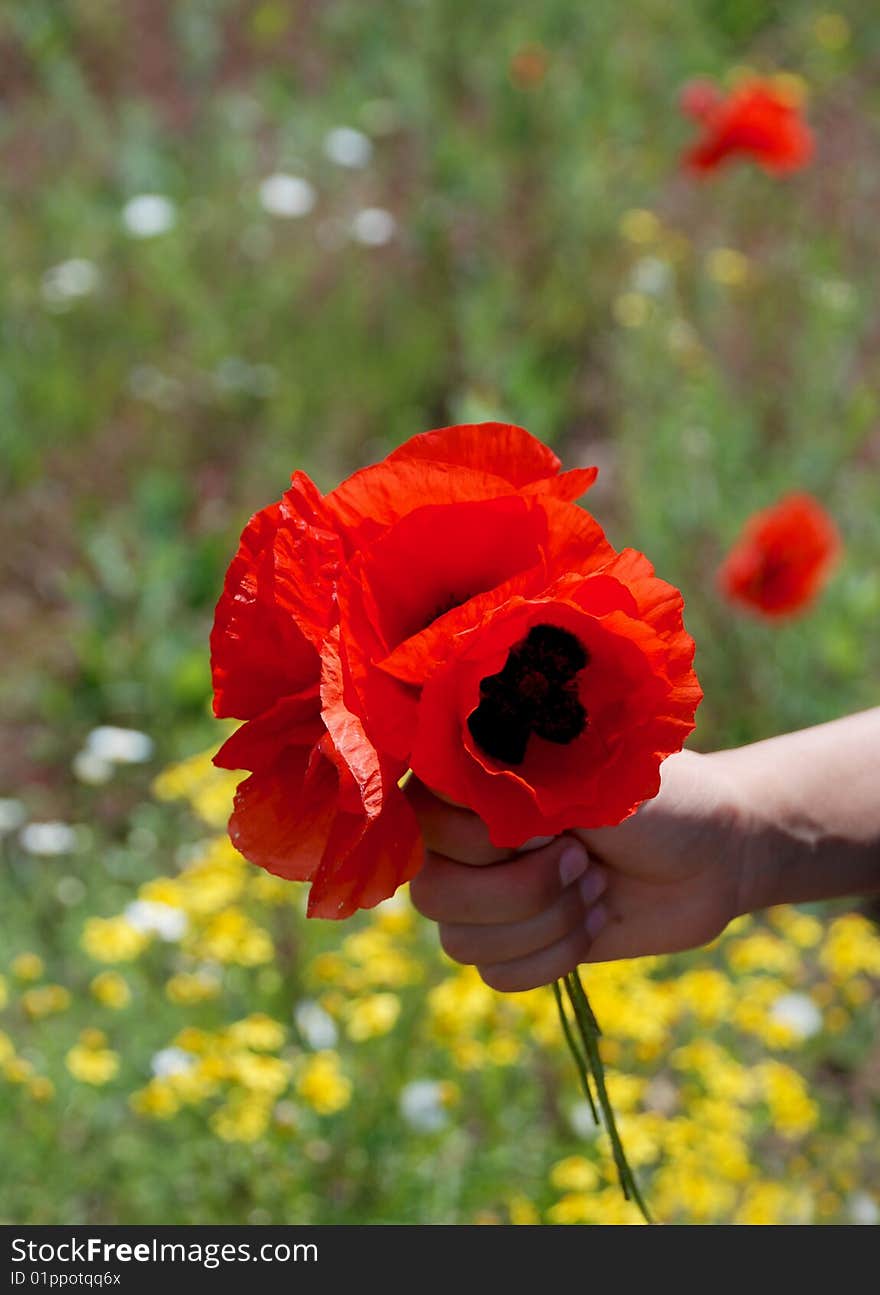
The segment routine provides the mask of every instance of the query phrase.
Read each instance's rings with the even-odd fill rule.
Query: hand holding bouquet
[[[220,767],[252,771],[237,791],[230,829],[232,841],[249,860],[284,878],[311,882],[308,915],[338,919],[382,901],[418,872],[425,854],[419,823],[405,789],[411,773],[432,790],[480,815],[495,847],[513,852],[536,837],[618,824],[659,791],[660,765],[691,733],[701,692],[692,667],[694,644],[683,628],[681,593],[656,577],[647,558],[633,550],[614,551],[594,518],[575,503],[596,478],[593,467],[561,473],[558,457],[519,427],[491,423],[425,432],[324,496],[299,472],[282,499],[251,518],[227,575],[211,638],[216,715],[246,720],[214,757]],[[625,1192],[639,1197],[622,1153],[604,1087],[595,1023],[574,964],[555,987],[563,1024],[591,1104],[590,1075],[604,1112]],[[578,1038],[564,1008],[566,994]]]

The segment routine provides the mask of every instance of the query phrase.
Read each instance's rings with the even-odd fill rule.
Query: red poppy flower
[[[680,749],[694,726],[694,715],[702,694],[692,667],[694,644],[683,627],[681,593],[657,578],[646,558],[630,549],[599,562],[568,542],[545,566],[471,600],[451,615],[445,632],[437,624],[399,648],[382,667],[413,686],[425,679],[415,706],[411,767],[424,783],[482,815],[497,846],[514,848],[533,836],[554,834],[572,827],[596,827],[619,823],[659,790],[659,767],[664,757]]]
[[[594,467],[560,474],[558,457],[522,429],[498,423],[445,429],[415,437],[380,464],[360,471],[324,498],[300,472],[282,499],[250,520],[228,572],[211,639],[216,714],[248,720],[214,757],[219,766],[253,771],[238,790],[229,832],[246,857],[281,876],[312,881],[309,914],[339,918],[388,896],[420,866],[422,850],[415,818],[397,784],[408,763],[409,745],[392,708],[404,688],[373,664],[452,608],[541,562],[549,540],[544,501],[585,516],[570,503],[596,479]],[[591,523],[591,543],[612,553],[599,528]]]
[[[773,506],[756,514],[747,521],[741,536],[718,572],[719,585],[728,598],[765,617],[778,618],[794,615],[806,609],[813,601],[829,575],[841,551],[841,541],[835,524],[816,499],[805,493],[793,493]]]
[[[712,82],[700,80],[690,83],[682,93],[681,103],[683,111],[697,120],[703,128],[702,136],[685,157],[685,163],[690,169],[706,174],[737,155],[751,157],[768,172],[780,174],[796,170],[808,164],[813,152],[813,137],[794,98],[771,81],[752,79],[740,85],[725,98]]]
[[[429,784],[482,812],[497,842],[513,846],[547,831],[619,821],[659,787],[659,765],[689,734],[700,693],[691,665],[693,645],[681,626],[681,595],[657,579],[641,555],[614,552],[594,519],[571,502],[595,479],[595,468],[562,473],[556,456],[519,427],[490,424],[443,429],[415,437],[380,464],[357,473],[323,499],[304,474],[295,474],[289,492],[250,521],[226,578],[211,637],[216,713],[247,719],[214,759],[220,766],[252,771],[239,788],[229,829],[233,840],[246,857],[281,876],[312,881],[309,914],[337,918],[385,898],[418,869],[422,855],[418,826],[397,781],[409,766]]]

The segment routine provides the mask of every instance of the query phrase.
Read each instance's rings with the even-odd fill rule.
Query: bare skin
[[[476,815],[439,799],[415,782],[410,792],[427,844],[425,865],[410,885],[413,902],[424,915],[438,922],[442,946],[456,961],[475,965],[487,984],[506,993],[533,988],[562,976],[578,964],[679,951],[699,946],[719,935],[734,917],[773,905],[880,892],[880,713],[878,709],[737,749],[710,754],[683,752],[664,761],[660,794],[618,827],[567,832],[545,844],[531,843],[515,854],[492,847],[486,828]]]

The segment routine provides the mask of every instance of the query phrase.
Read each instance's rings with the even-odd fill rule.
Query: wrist
[[[880,846],[876,833],[861,832],[848,816],[832,815],[822,798],[822,788],[805,783],[796,750],[779,739],[712,754],[711,759],[727,783],[736,821],[737,914],[753,913],[783,903],[801,903],[868,894],[880,891]]]
[[[772,833],[772,816],[765,802],[762,787],[754,785],[748,774],[747,762],[741,758],[742,748],[709,753],[704,758],[710,763],[723,807],[719,820],[724,832],[724,865],[731,875],[732,912],[731,919],[769,907],[777,902],[779,856],[770,844]]]

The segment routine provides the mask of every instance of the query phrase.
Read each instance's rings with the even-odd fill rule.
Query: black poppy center
[[[532,734],[551,742],[565,744],[574,741],[587,727],[587,713],[579,699],[576,676],[589,662],[588,652],[574,635],[558,626],[543,624],[534,626],[523,640],[512,648],[501,671],[480,682],[480,703],[468,719],[468,727],[475,741],[486,754],[506,764],[518,765],[524,760],[529,739]]]

